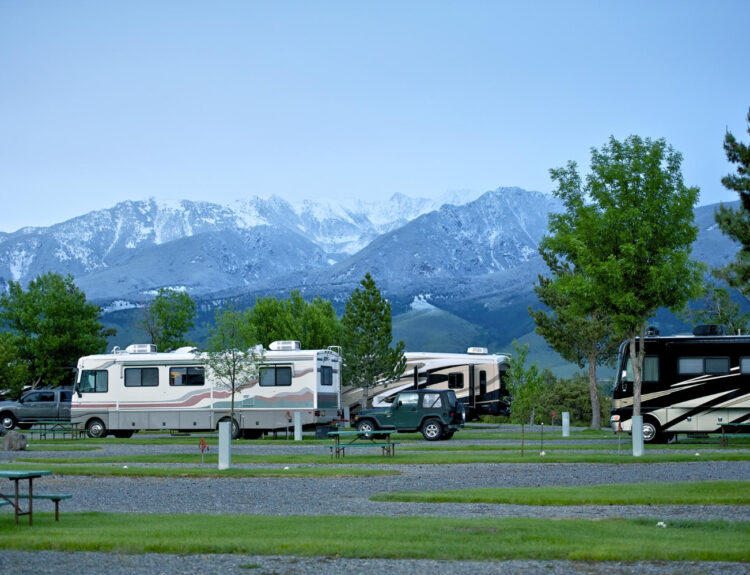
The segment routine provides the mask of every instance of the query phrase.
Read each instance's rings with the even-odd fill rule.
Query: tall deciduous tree
[[[24,385],[29,382],[28,363],[20,358],[16,344],[16,336],[10,332],[0,332],[0,385],[3,392],[14,398],[20,396]]]
[[[579,310],[564,289],[568,273],[575,273],[571,268],[565,269],[552,263],[553,256],[545,251],[543,242],[541,252],[553,273],[553,278],[539,277],[539,282],[534,288],[540,302],[548,307],[549,311],[528,309],[536,324],[536,332],[544,338],[550,346],[564,358],[582,368],[588,363],[589,395],[592,415],[590,425],[593,429],[601,428],[601,405],[597,380],[597,365],[610,365],[618,353],[619,342],[613,333],[613,326],[610,316],[602,310],[591,307],[583,313]]]
[[[69,380],[79,357],[105,351],[108,336],[113,334],[112,330],[105,330],[99,320],[100,308],[87,301],[84,293],[75,286],[72,276],[63,276],[50,272],[31,281],[25,291],[18,282],[10,281],[7,293],[0,295],[0,326],[12,334],[19,361],[25,364],[32,384],[59,385]]]
[[[392,331],[391,305],[381,294],[374,280],[368,272],[360,283],[361,287],[354,291],[347,302],[342,320],[343,336],[344,374],[347,385],[355,386],[363,388],[363,408],[368,404],[368,390],[379,382],[396,380],[402,374],[406,363],[403,353],[404,344],[401,340],[392,348]]]
[[[196,313],[195,304],[187,292],[182,292],[161,288],[152,302],[145,308],[141,324],[159,351],[164,351],[190,345],[186,337],[187,333],[194,325],[194,320]]]
[[[231,394],[229,415],[232,427],[232,437],[236,438],[239,434],[239,429],[235,416],[235,393],[243,388],[255,386],[258,381],[259,367],[264,358],[262,346],[256,346],[254,333],[242,314],[233,310],[222,310],[216,314],[216,326],[211,331],[207,347],[207,365],[211,376],[218,384],[227,388]]]
[[[724,148],[729,162],[737,165],[736,174],[729,174],[721,179],[722,183],[726,188],[737,192],[740,196],[741,204],[737,210],[726,207],[722,204],[715,213],[715,218],[722,232],[734,240],[740,243],[741,247],[734,261],[719,270],[716,275],[727,280],[729,284],[739,290],[746,298],[750,299],[750,147],[737,140],[728,130],[724,140]],[[748,132],[750,135],[750,109],[747,116]]]
[[[593,306],[611,317],[615,332],[624,334],[629,342],[629,351],[634,369],[634,394],[633,415],[641,415],[642,367],[646,349],[643,344],[648,320],[663,306],[678,312],[693,297],[699,295],[702,286],[701,265],[690,259],[691,247],[697,235],[693,212],[699,189],[685,186],[681,171],[681,155],[663,141],[631,136],[621,143],[613,137],[600,150],[592,149],[591,172],[583,183],[573,161],[566,167],[550,171],[558,187],[555,194],[562,199],[566,211],[550,218],[550,248],[574,265],[579,273],[571,274],[565,283],[565,292],[582,316]],[[638,337],[642,344],[636,347]]]
[[[528,419],[533,424],[533,415],[540,402],[543,389],[543,377],[536,364],[527,367],[526,363],[529,344],[522,346],[514,339],[513,343],[514,353],[510,361],[510,369],[506,372],[507,378],[507,384],[511,397],[511,421],[520,424],[522,437],[521,451],[522,455],[524,451],[525,423]]]
[[[289,299],[281,300],[271,297],[256,300],[255,306],[246,312],[246,319],[254,329],[260,343],[267,347],[274,340],[299,340],[305,349],[320,349],[340,343],[341,324],[331,303],[317,296],[310,302],[305,301],[299,291],[293,290]]]

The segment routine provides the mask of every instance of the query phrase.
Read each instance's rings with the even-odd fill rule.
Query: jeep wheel
[[[443,440],[448,440],[452,438],[454,434],[454,432],[452,431],[448,431],[444,433],[443,434],[440,439]]]
[[[424,438],[428,441],[435,441],[440,439],[443,433],[443,426],[441,422],[437,419],[429,419],[422,424],[421,432]]]
[[[9,431],[13,429],[16,425],[16,419],[12,414],[8,413],[4,413],[0,418],[0,424],[4,430]]]
[[[365,419],[358,422],[356,426],[358,432],[364,432],[368,433],[368,435],[376,429],[374,422],[367,419]]]

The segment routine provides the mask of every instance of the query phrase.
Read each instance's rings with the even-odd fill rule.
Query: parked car
[[[394,399],[390,407],[381,407],[362,410],[352,418],[352,425],[360,431],[373,431],[375,436],[378,429],[395,429],[399,432],[408,432],[421,431],[425,439],[430,441],[450,439],[457,430],[464,426],[465,416],[463,405],[459,403],[453,390],[430,390],[413,390],[400,392]]]
[[[70,413],[72,394],[72,390],[63,388],[54,388],[50,389],[38,389],[27,392],[17,401],[0,401],[0,426],[7,431],[15,428],[28,429],[37,421],[70,421]]]

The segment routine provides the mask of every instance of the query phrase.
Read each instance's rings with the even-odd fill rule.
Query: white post
[[[296,411],[293,413],[294,431],[294,441],[302,441],[302,420],[301,415],[302,415],[300,411]]]
[[[570,412],[562,412],[562,437],[570,437]]]
[[[351,417],[350,412],[350,408],[348,405],[344,407],[344,417],[345,423],[346,421],[345,427],[348,427],[350,423],[350,419]]]
[[[631,420],[632,424],[632,444],[633,456],[638,457],[644,455],[643,419],[644,418],[640,414],[639,416],[633,416]]]
[[[218,470],[230,469],[231,465],[231,421],[223,421],[219,423],[219,449]]]

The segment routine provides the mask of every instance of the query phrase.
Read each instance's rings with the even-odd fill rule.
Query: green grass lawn
[[[402,492],[377,494],[370,498],[375,501],[390,501],[432,503],[443,503],[448,502],[562,506],[575,505],[750,505],[750,481],[712,481],[707,482],[650,483],[597,485],[580,487],[485,488],[428,492]]]
[[[296,516],[111,514],[105,513],[63,513],[59,523],[48,513],[35,513],[34,527],[23,524],[15,527],[12,514],[0,514],[0,548],[4,549],[194,554],[199,553],[224,553],[276,555],[362,557],[488,561],[509,559],[620,561],[750,561],[750,523],[676,521],[660,527],[658,518],[637,520],[549,520],[520,518],[502,519],[462,519],[423,517]]]

